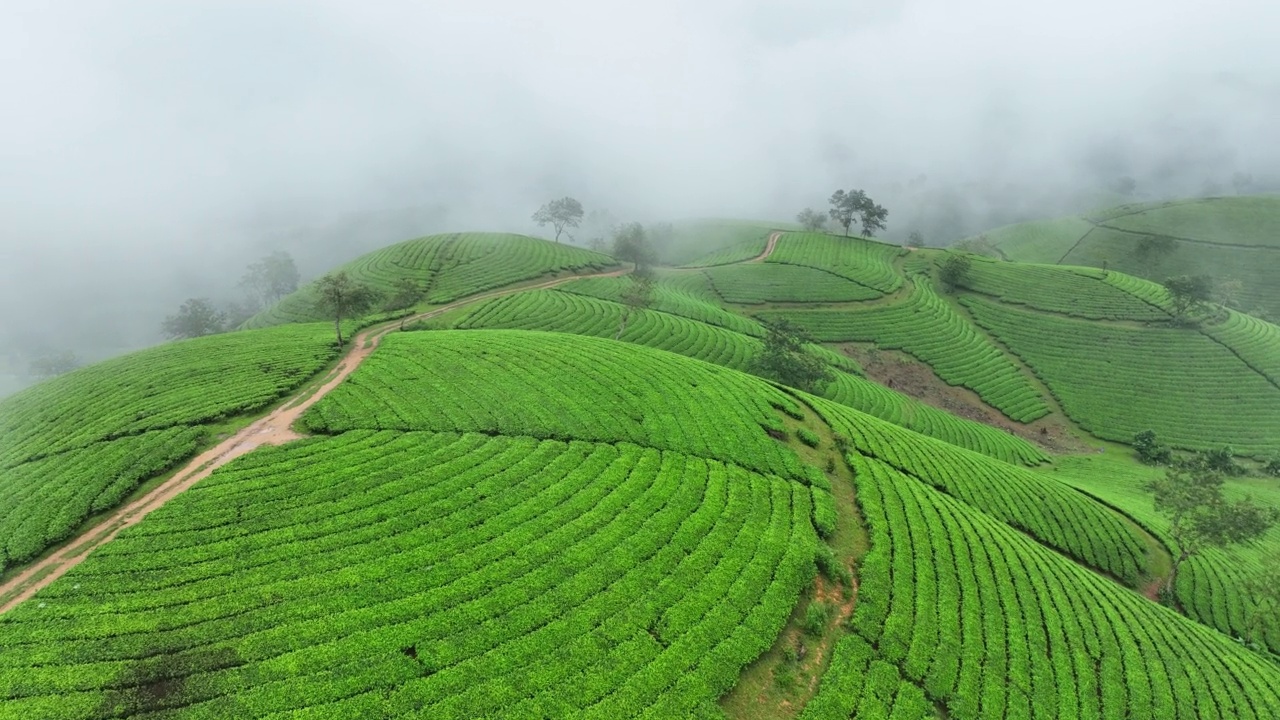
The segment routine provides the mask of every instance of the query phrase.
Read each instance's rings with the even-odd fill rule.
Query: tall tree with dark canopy
[[[555,231],[555,240],[558,244],[561,235],[566,228],[574,228],[578,227],[584,214],[583,206],[576,199],[569,197],[565,197],[547,202],[533,214],[532,219],[541,227],[551,223]]]
[[[1171,538],[1179,548],[1163,591],[1171,599],[1179,569],[1185,561],[1208,547],[1221,548],[1257,540],[1280,519],[1280,510],[1255,504],[1249,497],[1236,501],[1229,501],[1223,496],[1223,475],[1204,467],[1168,470],[1163,478],[1150,482],[1146,487],[1154,493],[1154,508],[1169,521]]]
[[[248,266],[239,284],[253,300],[257,307],[262,308],[268,307],[287,295],[297,290],[300,276],[293,259],[289,253],[282,251],[277,251]]]
[[[961,286],[966,281],[972,266],[972,260],[966,255],[953,253],[949,253],[946,259],[942,262],[939,272],[939,278],[949,292]]]
[[[653,275],[646,267],[643,271],[638,268],[637,272],[632,273],[633,282],[621,296],[623,310],[619,328],[615,335],[614,340],[620,339],[626,328],[632,313],[648,307],[652,301],[653,285]]]
[[[377,302],[377,294],[372,288],[356,282],[343,270],[323,277],[316,283],[321,306],[334,317],[338,346],[343,344],[341,322],[344,317],[352,317],[366,312]]]
[[[612,253],[615,258],[622,261],[634,263],[638,269],[651,267],[657,260],[656,253],[649,241],[645,229],[641,223],[637,222],[625,223],[617,229],[614,236]]]
[[[806,345],[815,341],[805,330],[794,325],[784,317],[772,323],[765,323],[766,332],[763,351],[752,360],[750,367],[752,373],[774,380],[807,392],[816,393],[834,378],[831,369],[819,358],[807,350]]]
[[[1174,315],[1179,318],[1213,300],[1214,295],[1214,283],[1212,277],[1207,275],[1200,275],[1190,276],[1184,275],[1166,279],[1163,284],[1168,293],[1174,308]]]
[[[177,313],[165,318],[161,327],[163,334],[170,338],[192,338],[220,333],[226,330],[227,317],[225,313],[215,307],[207,298],[191,298],[184,302]]]
[[[887,209],[877,204],[860,188],[850,191],[838,190],[830,197],[829,202],[832,206],[829,212],[831,218],[843,228],[846,238],[855,219],[860,221],[864,235],[870,237],[874,235],[875,231],[884,229],[888,213]]]

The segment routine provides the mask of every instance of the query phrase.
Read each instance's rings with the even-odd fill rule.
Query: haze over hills
[[[742,222],[698,225],[707,253],[647,278],[611,257],[530,237],[478,233],[434,236],[395,244],[344,266],[359,282],[394,288],[413,280],[420,294],[410,309],[346,320],[344,335],[368,326],[340,353],[311,287],[285,298],[252,329],[180,341],[72,372],[0,401],[0,537],[6,569],[0,592],[0,717],[407,717],[938,717],[1268,717],[1280,710],[1280,625],[1250,589],[1280,551],[1280,529],[1251,545],[1199,552],[1182,566],[1170,597],[1156,601],[1177,543],[1144,484],[1164,472],[1133,457],[1134,429],[1151,429],[1180,456],[1231,444],[1244,475],[1227,479],[1227,493],[1280,509],[1280,493],[1263,466],[1280,450],[1280,393],[1272,370],[1280,328],[1242,315],[1207,311],[1178,321],[1165,288],[1119,272],[972,258],[960,279],[942,271],[958,254]],[[814,335],[805,351],[830,373],[814,394],[751,375],[781,319]]]

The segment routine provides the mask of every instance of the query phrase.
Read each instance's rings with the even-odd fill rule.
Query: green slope
[[[399,282],[410,280],[418,284],[426,303],[444,303],[484,291],[565,271],[581,272],[615,266],[616,262],[610,257],[587,250],[527,236],[495,233],[455,233],[408,240],[365,255],[337,269],[347,272],[355,280],[370,286],[387,298],[396,294]],[[245,322],[249,328],[326,319],[326,314],[319,305],[315,283],[311,283]]]
[[[1211,198],[1121,206],[1089,216],[1019,224],[990,231],[983,236],[1009,260],[1038,263],[1053,263],[1106,267],[1160,282],[1168,277],[1186,274],[1208,274],[1223,282],[1234,280],[1242,284],[1236,298],[1239,309],[1280,317],[1280,195]],[[1163,238],[1168,244],[1168,252],[1142,252],[1139,245],[1145,238]]]

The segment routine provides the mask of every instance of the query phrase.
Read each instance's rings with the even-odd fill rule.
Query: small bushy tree
[[[805,231],[816,232],[825,229],[827,217],[817,210],[810,208],[805,208],[798,213],[796,217],[797,221]]]
[[[1184,562],[1209,547],[1221,548],[1254,541],[1268,531],[1280,517],[1280,510],[1255,504],[1249,497],[1232,502],[1223,497],[1223,480],[1222,475],[1204,467],[1190,470],[1171,469],[1160,479],[1148,483],[1147,488],[1154,493],[1154,508],[1170,522],[1169,534],[1179,550],[1163,590],[1165,597],[1172,598],[1178,571]]]
[[[965,283],[972,266],[972,260],[967,256],[962,254],[950,253],[940,266],[939,278],[948,291],[953,291]]]
[[[911,248],[921,248],[925,246],[925,240],[921,232],[912,230],[909,234],[904,246]]]
[[[640,222],[630,222],[620,226],[614,234],[612,254],[616,259],[633,263],[639,268],[649,268],[656,262],[656,253],[649,242],[645,229]]]
[[[619,327],[613,339],[618,340],[624,333],[632,313],[648,307],[652,301],[653,285],[653,274],[646,268],[642,269],[638,267],[636,272],[632,273],[633,282],[623,293],[621,297],[623,308]]]
[[[293,259],[289,252],[277,251],[248,266],[239,284],[250,298],[253,307],[264,308],[276,302],[283,297],[297,290],[300,276]]]
[[[390,312],[405,310],[414,306],[420,301],[425,293],[422,285],[416,278],[408,277],[400,277],[394,283],[394,289],[383,308]]]
[[[219,333],[225,331],[227,319],[226,314],[214,306],[212,302],[204,298],[190,298],[183,303],[176,314],[165,318],[161,326],[163,334],[173,339],[199,337]]]
[[[344,317],[352,317],[366,312],[372,308],[377,300],[377,293],[369,286],[356,282],[343,270],[323,276],[317,283],[319,302],[323,309],[334,317],[337,344],[341,346],[344,342],[341,330],[341,322]]]
[[[1280,627],[1280,555],[1274,555],[1262,564],[1263,570],[1246,581],[1245,589],[1252,603],[1247,603],[1247,611],[1246,638],[1258,646],[1262,646],[1265,641],[1264,634],[1267,627]]]
[[[1213,300],[1214,294],[1214,283],[1212,277],[1207,275],[1200,275],[1190,276],[1184,275],[1166,279],[1163,283],[1174,309],[1175,316],[1179,318]]]
[[[579,226],[584,214],[583,206],[575,199],[571,197],[566,197],[550,201],[541,206],[533,215],[531,219],[541,227],[551,223],[555,231],[555,241],[558,243],[562,234],[566,228],[575,228]]]
[[[1172,452],[1170,448],[1159,443],[1155,431],[1149,429],[1138,433],[1134,436],[1133,445],[1139,458],[1143,463],[1157,465],[1168,464],[1172,459]]]
[[[753,359],[750,366],[751,372],[783,383],[807,392],[816,393],[833,379],[832,371],[822,360],[807,349],[806,345],[815,341],[808,333],[790,323],[785,317],[773,322],[765,322],[766,333],[763,351]]]

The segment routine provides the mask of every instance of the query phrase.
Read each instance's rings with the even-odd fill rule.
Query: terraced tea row
[[[875,646],[881,659],[897,664],[906,679],[921,683],[929,696],[946,704],[949,716],[961,720],[972,718],[1271,718],[1280,713],[1280,671],[1273,664],[1217,634],[1071,563],[991,518],[870,458],[850,457],[857,472],[858,495],[872,533],[872,550],[862,565],[860,599],[852,621],[856,631]]]
[[[431,303],[444,303],[492,289],[564,271],[585,271],[613,266],[617,263],[607,256],[587,250],[520,235],[493,233],[463,233],[426,237],[402,242],[365,255],[337,269],[347,272],[355,281],[368,285],[388,297],[398,294],[400,281],[411,280],[422,290],[422,300]],[[313,282],[283,299],[278,304],[246,321],[246,327],[259,327],[284,323],[318,321],[327,317],[320,304],[316,286]]]
[[[163,473],[194,453],[205,433],[201,428],[177,427],[98,443],[0,471],[0,572],[32,560],[47,548],[65,539],[91,515],[115,507],[124,497],[149,478]]]
[[[843,434],[860,454],[875,458],[966,503],[1089,566],[1108,573],[1134,586],[1149,572],[1146,543],[1117,513],[1075,490],[1030,471],[911,433],[891,424],[879,422],[846,407],[810,396],[807,400],[836,432]]]
[[[675,275],[668,275],[653,285],[650,308],[663,312],[758,337],[764,333],[759,324],[748,318],[728,311],[708,299],[709,293],[700,296],[679,288]],[[625,293],[633,286],[635,281],[628,276],[613,278],[587,278],[567,283],[557,288],[562,291],[614,302],[621,302]]]
[[[1254,630],[1262,631],[1258,638],[1274,651],[1280,650],[1280,624],[1251,627],[1255,600],[1249,586],[1280,553],[1280,528],[1274,528],[1260,542],[1223,551],[1210,548],[1191,558],[1180,569],[1175,592],[1179,603],[1188,616],[1233,637],[1254,639]],[[1135,465],[1125,459],[1099,456],[1061,458],[1048,473],[1109,503],[1134,518],[1171,547],[1177,547],[1169,536],[1167,520],[1155,512],[1151,495],[1144,485],[1162,474],[1164,469]],[[1270,481],[1256,478],[1228,478],[1225,491],[1232,497],[1248,496],[1262,504],[1280,508],[1280,491]]]
[[[172,343],[109,360],[56,378],[0,401],[0,468],[105,440],[157,429],[217,421],[263,408],[306,380],[336,356],[331,325],[317,324],[214,336]]]
[[[902,679],[896,666],[878,659],[874,648],[857,635],[847,635],[840,640],[835,649],[829,667],[822,677],[820,690],[809,702],[800,716],[800,720],[847,720],[851,718],[883,718],[887,720],[934,720],[937,716],[934,707],[919,686]]]
[[[791,397],[753,377],[723,367],[681,358],[655,350],[586,337],[499,330],[477,330],[465,332],[393,334],[350,378],[311,409],[301,420],[312,432],[337,433],[355,429],[466,431],[548,438],[630,442],[735,463],[756,470],[804,479],[796,455],[766,435],[766,428],[783,431],[775,406],[798,412]]]
[[[108,718],[124,713],[164,712],[173,717],[263,717],[297,713],[310,717],[526,717],[578,713],[586,717],[686,717],[734,684],[739,669],[772,644],[813,573],[816,547],[806,486],[731,465],[637,446],[446,434],[356,432],[255,453],[218,472],[105,547],[42,594],[0,619],[0,718]]]
[[[954,444],[1012,462],[1034,465],[1048,458],[1032,444],[1017,437],[985,425],[953,416],[875,383],[847,374],[858,369],[853,362],[817,346],[812,349],[842,372],[835,372],[835,379],[824,391],[825,396],[873,415]],[[555,291],[532,291],[484,302],[443,321],[456,328],[500,328],[562,332],[605,338],[615,338],[623,309],[619,305]],[[740,370],[748,369],[750,359],[762,346],[758,340],[658,312],[634,311],[620,340],[662,349]]]
[[[774,230],[770,225],[741,221],[705,221],[676,225],[674,236],[667,253],[672,264],[685,267],[707,267],[744,262],[760,255],[765,251],[768,239]]]
[[[1229,349],[1195,330],[1112,326],[1022,311],[974,298],[963,299],[977,321],[1026,362],[1058,398],[1067,414],[1085,429],[1103,438],[1129,443],[1137,432],[1153,428],[1163,442],[1182,448],[1207,449],[1230,445],[1238,453],[1263,455],[1280,452],[1280,389]]]
[[[760,317],[770,320],[786,318],[811,332],[819,340],[833,342],[858,341],[875,343],[880,347],[903,350],[931,366],[944,381],[973,389],[987,403],[1017,422],[1029,422],[1048,414],[1048,408],[1033,384],[1003,352],[984,337],[932,289],[926,281],[918,281],[905,301],[889,304],[838,310],[816,310],[794,309],[761,312]]]
[[[894,268],[894,261],[906,251],[899,246],[856,238],[842,238],[819,233],[798,233],[788,232],[781,237],[775,249],[766,262],[805,266],[830,272],[883,293],[892,293],[902,285],[902,275]]]
[[[995,297],[1001,301],[1082,318],[1106,320],[1159,321],[1169,319],[1168,313],[1105,281],[1108,272],[1090,268],[1071,268],[1049,265],[1013,264],[974,257],[963,283],[966,288]]]
[[[1259,319],[1252,316],[1232,311],[1225,322],[1218,324],[1207,324],[1202,328],[1205,334],[1226,346],[1246,364],[1264,376],[1273,384],[1280,388],[1280,326]]]
[[[871,300],[882,297],[883,293],[870,287],[856,283],[827,271],[805,266],[766,262],[755,264],[740,264],[710,268],[705,271],[717,293],[724,301],[736,304],[845,302]]]

